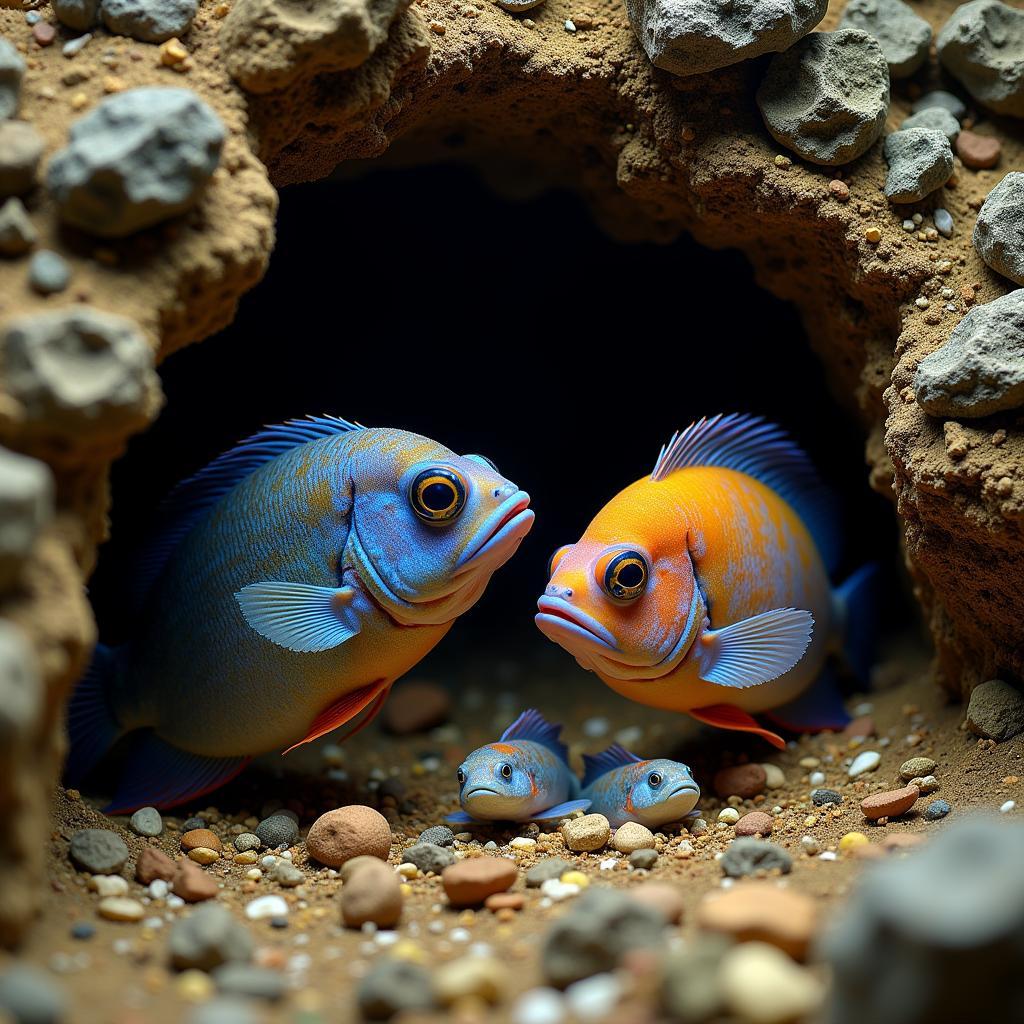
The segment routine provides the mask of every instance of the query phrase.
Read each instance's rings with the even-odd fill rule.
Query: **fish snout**
[[[518,485],[507,480],[504,484],[494,487],[492,491],[493,498],[501,500],[513,496],[519,492]]]
[[[572,598],[574,592],[571,587],[559,585],[553,583],[549,583],[544,591],[547,596],[568,600]]]

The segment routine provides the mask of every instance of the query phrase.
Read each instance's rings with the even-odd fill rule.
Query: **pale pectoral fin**
[[[577,811],[586,811],[591,805],[591,801],[586,799],[578,799],[561,803],[532,816],[531,820],[544,821],[567,817]]]
[[[355,592],[351,587],[332,588],[300,583],[265,581],[248,585],[235,594],[245,620],[257,633],[281,647],[300,653],[320,652],[339,646],[359,633],[359,622],[350,604]]]
[[[758,735],[779,749],[785,749],[785,741],[777,734],[761,726],[746,712],[729,704],[718,704],[689,710],[688,714],[700,722],[719,728],[752,733]]]
[[[445,820],[449,823],[454,824],[474,824],[478,822],[464,811],[456,811],[445,816]]]
[[[737,688],[746,688],[764,683],[779,677],[794,667],[801,659],[811,639],[815,620],[807,610],[784,608],[771,610],[716,630],[707,630],[699,638],[701,664],[699,676],[707,682]]]
[[[369,713],[361,723],[347,734],[346,738],[367,725],[379,712],[388,693],[389,680],[381,680],[348,693],[322,711],[314,720],[306,736],[285,750],[285,754],[328,733],[345,724],[369,707]]]

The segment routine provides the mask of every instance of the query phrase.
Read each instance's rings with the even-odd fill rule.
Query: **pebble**
[[[254,920],[287,916],[289,909],[287,902],[279,895],[270,894],[258,897],[246,904],[245,914],[249,919]]]
[[[625,823],[616,829],[611,845],[616,850],[622,853],[629,854],[639,850],[654,849],[655,839],[651,830],[637,822],[631,821]]]
[[[62,24],[74,30],[85,32],[92,28],[98,20],[100,4],[100,0],[52,0],[51,5],[55,15]]]
[[[427,731],[446,722],[451,715],[451,697],[443,687],[431,682],[411,680],[394,685],[381,714],[381,720],[385,729],[395,735],[407,735]]]
[[[951,112],[940,106],[926,108],[916,113],[903,120],[900,126],[900,130],[905,130],[913,128],[924,128],[941,131],[949,140],[952,145],[961,129],[959,121]]]
[[[431,973],[424,967],[408,960],[386,958],[377,962],[359,982],[356,989],[356,1002],[363,1019],[374,1021],[389,1020],[400,1013],[414,1015],[417,1011],[426,1012],[436,1009],[436,1000]]]
[[[913,128],[892,133],[885,138],[884,156],[889,166],[884,191],[890,202],[899,204],[917,202],[946,183],[954,171],[953,157],[948,138],[941,131],[924,128]]]
[[[64,43],[62,47],[62,53],[64,57],[70,59],[74,57],[84,49],[92,39],[92,33],[86,33],[70,40]]]
[[[427,842],[421,842],[401,852],[405,862],[413,864],[421,871],[425,873],[431,872],[438,875],[447,867],[455,863],[455,856],[449,849]]]
[[[938,231],[942,236],[948,238],[952,236],[954,228],[954,223],[953,218],[949,211],[940,207],[933,210],[933,220]]]
[[[196,863],[204,865],[208,865],[215,862],[220,858],[220,854],[216,850],[205,847],[197,847],[188,851],[187,855],[190,860]]]
[[[129,889],[128,881],[120,875],[94,875],[89,879],[88,888],[102,897],[126,895]]]
[[[566,989],[565,997],[568,1008],[575,1019],[582,1022],[605,1020],[612,1014],[624,991],[624,985],[614,973],[602,973],[572,984]]]
[[[500,1003],[508,983],[506,968],[496,959],[480,956],[466,956],[442,965],[434,973],[433,979],[436,995],[444,1006],[453,1006],[464,1000],[470,1000],[492,1005]]]
[[[814,805],[820,807],[832,804],[838,804],[842,803],[842,796],[838,792],[828,789],[819,788],[811,791],[811,800]]]
[[[815,771],[810,774],[809,781],[812,786],[821,786],[826,782],[826,777],[824,773],[820,771]]]
[[[5,965],[4,972],[0,976],[0,1016],[14,1024],[60,1024],[69,1019],[69,1003],[62,986],[50,975],[35,968],[15,962]]]
[[[843,835],[840,839],[837,845],[840,852],[847,852],[870,843],[870,841],[864,833],[857,831],[853,831]]]
[[[138,835],[146,837],[157,837],[162,834],[164,827],[162,818],[158,810],[153,807],[144,807],[133,813],[129,820],[129,828]]]
[[[80,868],[95,874],[110,874],[118,872],[123,868],[129,857],[129,851],[123,840],[115,832],[104,829],[89,828],[77,831],[72,837],[69,850],[70,860]]]
[[[777,870],[786,875],[792,868],[792,859],[786,850],[772,843],[752,837],[741,837],[734,840],[720,859],[719,863],[725,875],[735,878],[762,872]]]
[[[967,109],[963,101],[954,94],[941,90],[933,90],[923,95],[912,104],[912,113],[917,113],[923,110],[938,107],[948,110],[958,121],[962,121],[966,115]]]
[[[659,858],[658,851],[652,848],[640,848],[629,854],[629,863],[632,868],[643,870],[652,870]]]
[[[920,361],[914,376],[913,384],[916,401],[929,415],[973,418],[1013,409],[1024,403],[1024,363],[1019,356],[1019,340],[1024,329],[1024,290],[1014,290],[990,302],[971,309],[953,330],[944,344]],[[968,727],[976,734],[995,739],[1005,739],[1020,732],[1024,726],[1024,699],[1006,683],[994,680],[979,685],[972,693],[967,714]]]
[[[536,849],[538,843],[535,839],[528,837],[515,837],[510,841],[509,845],[511,849],[521,852],[530,852]]]
[[[750,763],[730,767],[719,770],[713,778],[713,788],[717,796],[724,800],[734,795],[744,799],[750,799],[762,793],[767,786],[767,773],[765,765]]]
[[[772,832],[774,825],[774,820],[771,815],[761,811],[754,811],[741,816],[735,826],[735,832],[737,836],[767,836]]]
[[[717,817],[718,821],[728,824],[734,825],[739,819],[739,811],[733,807],[725,807],[718,813]]]
[[[303,872],[286,859],[281,859],[271,870],[268,876],[270,880],[286,888],[294,888],[302,884],[306,880]]]
[[[24,194],[34,186],[39,164],[45,145],[42,135],[31,125],[22,121],[8,120],[0,122],[0,198]]]
[[[771,790],[783,788],[786,784],[786,777],[782,769],[776,765],[769,763],[764,763],[760,765],[765,773],[765,788]]]
[[[559,879],[564,873],[572,868],[571,862],[559,857],[552,857],[541,860],[526,871],[525,882],[527,888],[539,888],[545,881]]]
[[[50,23],[45,21],[40,21],[32,26],[32,37],[39,47],[46,47],[52,44],[56,36],[56,27]]]
[[[682,921],[685,908],[682,892],[677,886],[658,882],[645,882],[628,890],[630,897],[645,906],[655,910],[663,916],[668,924],[677,925]]]
[[[113,34],[129,36],[143,42],[160,43],[173,37],[181,37],[189,30],[197,9],[197,0],[102,0],[100,11],[104,24]]]
[[[259,823],[254,831],[256,836],[265,847],[272,849],[291,846],[298,838],[299,830],[297,821],[290,815],[277,813],[269,816]]]
[[[906,781],[911,781],[916,777],[930,774],[937,766],[936,762],[930,758],[922,756],[918,756],[905,761],[900,768],[900,777]]]
[[[365,862],[352,872],[343,885],[341,893],[341,916],[345,926],[357,928],[369,922],[381,928],[392,928],[402,916],[403,897],[398,877],[388,865],[374,858]]]
[[[250,1001],[238,997],[228,996],[218,996],[198,1005],[187,1019],[187,1024],[261,1024],[262,1019],[254,1010]]]
[[[555,989],[544,987],[529,990],[519,997],[510,1010],[513,1024],[564,1024],[566,1013],[563,996]]]
[[[923,65],[927,58],[932,36],[931,26],[902,0],[848,0],[839,26],[863,30],[878,41],[887,62],[890,76],[894,79],[910,77]]]
[[[820,842],[815,836],[807,834],[800,839],[801,847],[808,856],[814,856],[820,852]]]
[[[877,41],[859,29],[841,29],[834,32],[818,32],[804,37],[784,52],[773,58],[758,90],[757,101],[768,130],[776,140],[810,162],[831,166],[845,164],[866,152],[882,134],[889,105],[889,75],[887,62]]]
[[[234,848],[240,853],[259,850],[261,842],[258,836],[252,833],[243,833],[234,837],[233,842]]]
[[[934,775],[928,775],[921,777],[913,778],[909,780],[910,784],[916,785],[922,795],[937,791],[941,787]]]
[[[80,941],[87,941],[93,938],[96,933],[96,926],[88,922],[80,921],[73,924],[70,930],[71,937]]]
[[[514,862],[506,858],[483,856],[461,860],[443,870],[442,883],[450,904],[455,907],[469,907],[481,904],[490,894],[507,891],[517,879],[517,869]]]
[[[169,881],[173,879],[176,869],[175,862],[160,850],[148,846],[143,848],[138,857],[136,865],[136,878],[140,883],[147,885],[157,879]]]
[[[561,834],[567,848],[574,852],[592,852],[601,848],[607,844],[611,832],[610,823],[604,815],[595,813],[568,820],[561,828]]]
[[[40,249],[35,252],[30,261],[28,270],[29,284],[38,294],[47,295],[58,293],[66,289],[71,279],[71,270],[64,258],[52,250]]]
[[[222,849],[221,841],[213,831],[205,828],[197,828],[185,832],[181,837],[181,846],[186,852],[200,848],[218,851]]]
[[[719,981],[724,1001],[731,1013],[749,1024],[784,1024],[811,1016],[819,1009],[825,994],[823,985],[813,974],[795,964],[789,956],[768,943],[746,942],[725,953],[720,970]]]
[[[957,154],[965,166],[972,169],[989,169],[995,167],[999,161],[1001,154],[1001,142],[997,137],[983,135],[963,129],[958,136],[955,143]]]
[[[937,821],[947,816],[951,810],[949,803],[944,800],[941,799],[930,802],[922,814],[926,821]]]
[[[1005,814],[1012,812],[1016,807],[1016,802],[1012,800],[1007,800],[999,808],[1000,813]]]
[[[975,249],[988,266],[1017,284],[1024,284],[1024,176],[1024,172],[1010,172],[989,192],[978,214],[973,235]]]
[[[419,843],[429,843],[437,846],[446,847],[452,846],[455,841],[455,835],[449,827],[444,825],[438,825],[426,829],[419,835]]]
[[[315,821],[306,838],[306,845],[310,856],[328,866],[337,868],[352,858],[359,856],[373,856],[385,861],[390,853],[392,839],[390,826],[386,818],[374,809],[363,805],[350,805],[329,811]]]
[[[108,920],[123,922],[135,922],[141,920],[145,915],[145,908],[141,903],[134,899],[118,896],[109,896],[100,901],[97,908],[99,915]]]
[[[865,817],[872,821],[884,817],[888,818],[897,817],[906,813],[916,802],[920,795],[919,790],[914,786],[908,786],[898,790],[872,794],[861,801],[861,810]]]
[[[493,912],[504,910],[520,911],[525,904],[525,896],[521,893],[504,892],[490,895],[485,899],[484,904],[487,909]]]
[[[877,769],[881,761],[881,756],[878,752],[869,750],[862,752],[855,757],[848,770],[848,777],[855,778],[867,772]]]
[[[819,929],[819,911],[815,900],[801,893],[766,882],[746,882],[725,890],[711,891],[702,898],[697,911],[697,924],[701,929],[726,935],[738,942],[758,941],[770,943],[799,961],[804,959]]]
[[[15,257],[22,255],[31,249],[37,239],[37,233],[21,200],[13,197],[0,204],[0,256]]]
[[[245,963],[234,962],[223,964],[214,971],[213,978],[219,992],[225,995],[272,1001],[280,1000],[287,991],[287,979],[281,972]]]

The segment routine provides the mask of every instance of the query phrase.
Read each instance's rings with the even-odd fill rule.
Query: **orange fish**
[[[617,692],[639,703],[686,713],[709,725],[756,733],[781,749],[783,738],[757,723],[750,713],[765,712],[785,727],[800,731],[841,727],[849,721],[837,691],[822,673],[827,656],[849,641],[851,657],[863,661],[867,621],[871,618],[873,565],[858,571],[843,587],[833,590],[828,575],[838,545],[829,497],[806,456],[779,428],[758,418],[736,414],[702,419],[674,437],[662,450],[651,475],[625,488],[600,511],[577,543],[560,548],[551,560],[549,585],[538,603],[537,627]]]

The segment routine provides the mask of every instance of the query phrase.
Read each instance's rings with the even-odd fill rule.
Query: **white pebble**
[[[158,879],[153,880],[149,885],[148,890],[151,897],[155,899],[165,899],[169,892],[169,883],[163,879]]]
[[[564,883],[557,879],[552,878],[544,881],[541,886],[541,893],[547,897],[554,901],[560,901],[577,895],[580,891],[580,887],[572,883]]]
[[[1009,800],[1001,805],[1000,809],[1000,813],[1006,814],[1009,813],[1015,809],[1016,805],[1015,801]]]
[[[449,933],[449,937],[453,942],[464,943],[469,942],[472,937],[470,932],[464,928],[455,928]]]
[[[820,852],[820,843],[816,837],[808,834],[803,836],[800,841],[802,848],[807,855],[812,856]]]
[[[879,766],[881,759],[881,755],[875,751],[867,750],[858,754],[851,764],[848,770],[848,777],[854,778],[869,771],[873,771]]]
[[[687,840],[682,840],[674,850],[675,856],[683,858],[691,856],[694,852],[694,846]]]
[[[903,230],[908,232],[913,231],[915,226],[913,221],[909,219],[905,219],[902,223]]]
[[[718,820],[727,824],[734,824],[738,821],[740,816],[738,810],[733,807],[725,807],[718,813]]]
[[[133,922],[141,920],[145,913],[145,907],[135,899],[114,896],[102,899],[98,906],[99,915],[112,921]]]
[[[786,782],[786,778],[784,772],[777,765],[763,762],[761,766],[766,774],[766,789],[778,789],[784,787]]]
[[[601,717],[595,717],[585,720],[582,724],[582,731],[587,737],[594,738],[599,738],[604,736],[610,731],[610,723],[607,718]]]
[[[954,224],[951,214],[943,208],[936,208],[933,213],[933,219],[936,227],[940,234],[947,238],[952,236]]]
[[[166,904],[169,909],[179,909],[185,905],[185,901],[178,895],[171,893],[166,897]]]
[[[583,1021],[604,1019],[610,1016],[622,994],[622,984],[614,974],[605,973],[595,975],[570,985],[565,992],[565,999],[571,1011],[578,1019]]]
[[[550,988],[537,988],[523,994],[512,1007],[511,1018],[514,1024],[562,1024],[565,1015],[563,996],[557,990]]]
[[[288,914],[288,904],[281,896],[271,894],[257,898],[246,905],[245,912],[247,917],[254,920],[275,917],[282,917]]]
[[[603,871],[614,870],[618,862],[615,858],[607,858],[599,861],[599,869]]]
[[[833,851],[825,851],[820,853],[818,859],[825,861],[835,861],[837,858],[837,854]]]
[[[567,32],[574,33],[576,32],[576,27],[572,20],[566,19],[564,23],[564,27]]]
[[[912,215],[913,223],[918,226],[922,224],[924,219],[922,213],[916,213]]]
[[[821,786],[825,783],[826,777],[824,773],[819,771],[814,771],[809,777],[809,781],[811,785],[816,787]]]
[[[266,855],[261,859],[260,863],[264,869],[270,870],[276,866],[279,858],[274,855]]]
[[[116,875],[94,875],[88,881],[89,888],[104,898],[123,896],[128,892],[129,887],[126,879]]]
[[[72,58],[82,50],[90,41],[92,37],[91,32],[70,40],[62,45],[62,53],[67,58]]]
[[[535,839],[527,837],[515,837],[509,844],[512,849],[523,851],[531,851],[536,847],[537,843]]]

